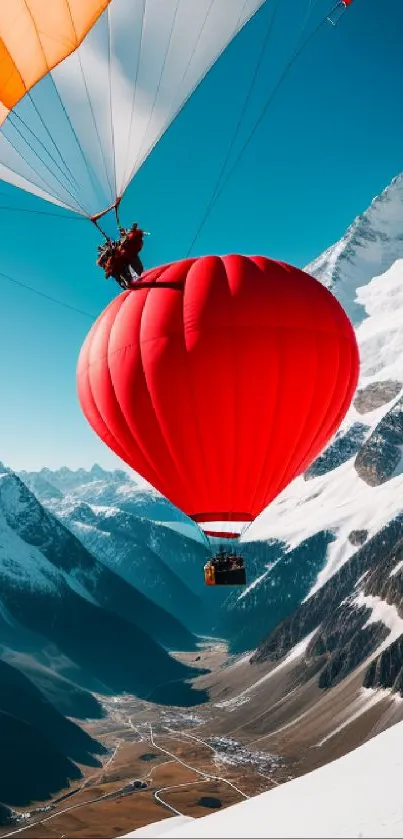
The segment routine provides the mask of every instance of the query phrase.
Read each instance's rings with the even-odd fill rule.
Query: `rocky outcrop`
[[[366,414],[386,404],[396,397],[402,388],[402,383],[394,380],[388,380],[386,381],[370,383],[368,386],[357,391],[353,404],[359,414]]]
[[[388,688],[403,695],[403,636],[396,640],[385,650],[371,662],[366,672],[363,684],[365,688]]]
[[[348,431],[348,432],[342,435],[337,435],[335,439],[304,473],[305,480],[317,477],[335,469],[343,463],[347,461],[357,453],[362,445],[369,427],[362,423],[354,423]]]
[[[318,670],[318,686],[324,689],[332,687],[350,673],[387,639],[390,629],[381,621],[368,621],[373,609],[356,599],[358,594],[378,598],[387,605],[395,607],[397,616],[403,617],[403,516],[399,516],[359,549],[349,561],[312,596],[274,630],[251,658],[251,664],[282,659],[298,642],[314,632],[305,654],[307,680],[312,674],[312,669]],[[380,684],[403,690],[403,638],[395,641],[382,653],[366,671],[365,686]],[[386,665],[389,650],[393,650],[393,661]]]
[[[236,589],[231,593],[220,611],[219,617],[213,631],[216,636],[229,639],[229,648],[231,653],[238,653],[255,648],[270,630],[274,627],[296,608],[308,593],[325,562],[327,550],[334,537],[331,532],[323,531],[305,540],[292,550],[280,542],[263,542],[243,543],[242,549],[248,576],[251,572],[251,583],[240,593]],[[254,584],[253,579],[258,579],[258,584]]]
[[[359,451],[355,460],[355,468],[359,476],[370,486],[378,486],[392,477],[402,457],[401,448],[403,444],[403,399],[400,399],[383,418]]]
[[[368,531],[364,529],[354,530],[350,532],[348,538],[351,544],[357,547],[364,544],[368,537]]]

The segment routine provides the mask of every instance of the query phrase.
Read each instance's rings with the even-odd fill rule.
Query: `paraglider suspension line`
[[[99,224],[99,219],[100,219],[114,209],[117,225],[119,228],[120,226],[119,212],[118,210],[121,200],[121,196],[117,196],[116,201],[104,210],[90,217],[90,221],[94,224],[104,237],[105,237],[106,241],[111,241],[110,238]]]
[[[91,217],[90,219],[91,221],[97,228],[104,237],[107,242],[111,241],[110,238],[100,225],[95,217]]]
[[[254,137],[268,110],[274,98],[281,87],[289,72],[299,57],[304,51],[312,40],[327,21],[327,14],[320,19],[316,26],[294,51],[280,75],[276,84],[269,94],[260,113],[256,119],[250,131],[240,149],[232,165],[225,174],[229,155],[227,155],[214,188],[209,202],[187,252],[186,256],[189,257],[197,240],[215,205],[236,168],[237,168],[247,148]],[[247,97],[249,98],[256,80],[254,75]],[[263,50],[265,47],[268,39],[264,40]],[[229,153],[230,154],[233,147],[232,141]],[[244,104],[242,115],[246,109]],[[260,67],[260,56],[258,62]],[[238,132],[238,125],[235,130]]]

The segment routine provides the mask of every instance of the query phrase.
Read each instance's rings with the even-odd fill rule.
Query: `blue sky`
[[[193,249],[193,254],[234,252],[261,253],[302,266],[341,236],[350,222],[403,167],[402,33],[403,7],[401,0],[355,0],[338,27],[323,26],[294,64],[275,93],[265,117],[208,218]],[[108,467],[122,464],[98,441],[80,413],[75,390],[75,369],[79,350],[92,321],[115,295],[115,287],[107,283],[94,263],[98,237],[90,224],[72,216],[72,220],[0,210],[0,271],[87,314],[70,311],[1,278],[0,370],[2,403],[0,414],[0,459],[16,469],[35,469],[45,465],[91,466],[96,461]],[[124,222],[135,220],[152,233],[143,252],[148,267],[186,255],[205,211],[234,133],[276,0],[269,0],[222,56],[130,185],[121,208]],[[332,4],[325,0],[281,0],[260,73],[233,152],[233,159],[250,131],[296,45],[308,7],[313,12],[308,31]],[[0,183],[0,205],[53,212],[53,206]]]

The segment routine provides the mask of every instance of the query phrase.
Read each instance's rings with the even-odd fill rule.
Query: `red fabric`
[[[353,328],[339,303],[323,285],[299,269],[266,258],[232,255],[221,258],[213,256],[185,260],[147,272],[133,290],[122,293],[101,314],[84,343],[79,359],[77,375],[79,400],[89,423],[107,445],[182,510],[195,517],[209,510],[217,521],[242,509],[253,520],[295,476],[304,471],[335,433],[350,404],[358,379],[359,357]]]
[[[130,243],[130,246],[138,249],[137,253],[140,251],[143,245],[144,237],[144,232],[139,228],[130,231],[127,236],[127,242]]]
[[[127,266],[127,259],[126,255],[119,246],[118,246],[112,255],[109,259],[114,273],[119,274],[125,270]]]

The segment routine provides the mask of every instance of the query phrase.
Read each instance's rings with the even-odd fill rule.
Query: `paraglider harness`
[[[218,554],[208,561],[204,567],[205,581],[206,585],[245,585],[246,581],[246,573],[243,558],[233,553],[228,553],[221,549]]]
[[[97,265],[103,269],[108,280],[112,276],[122,289],[129,289],[133,283],[142,275],[144,268],[139,255],[144,243],[145,232],[134,222],[130,229],[126,229],[120,225],[118,212],[119,200],[114,205],[91,219],[105,238],[105,242],[98,247],[98,257],[96,261]],[[99,225],[99,218],[111,209],[115,210],[117,224],[120,232],[120,238],[116,241],[111,240]]]

